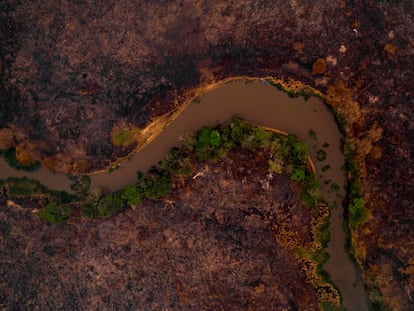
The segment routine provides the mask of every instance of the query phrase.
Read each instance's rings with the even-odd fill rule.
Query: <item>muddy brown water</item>
[[[106,172],[91,175],[92,189],[103,187],[116,190],[136,181],[136,170],[145,170],[162,159],[167,153],[171,147],[180,145],[180,140],[185,134],[196,131],[201,127],[227,121],[235,115],[241,116],[248,121],[260,125],[295,134],[308,144],[311,157],[315,164],[322,189],[323,196],[332,208],[331,223],[330,227],[331,237],[327,250],[330,258],[325,267],[340,290],[343,298],[344,306],[349,310],[368,310],[367,294],[364,289],[362,281],[344,248],[345,238],[343,216],[341,202],[345,194],[345,176],[341,168],[344,163],[344,157],[340,147],[341,136],[333,117],[320,100],[312,98],[305,102],[303,98],[290,99],[288,95],[258,80],[253,82],[235,81],[224,85],[204,95],[199,103],[192,103],[164,130],[149,144],[118,169],[110,173]],[[0,165],[0,178],[27,176],[38,180],[52,189],[69,190],[70,182],[64,174],[55,174],[43,168],[36,172],[29,173],[17,171],[11,168],[1,158]],[[317,150],[326,150],[327,158],[323,161],[316,161]],[[322,172],[322,167],[327,165],[331,166],[329,170]],[[308,134],[310,130],[314,131],[316,136]]]

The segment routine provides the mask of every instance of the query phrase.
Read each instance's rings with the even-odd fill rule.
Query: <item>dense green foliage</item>
[[[138,205],[142,202],[142,190],[138,185],[134,184],[125,187],[121,192],[121,198],[127,202],[128,204],[133,206]]]
[[[41,165],[40,162],[36,161],[36,162],[28,166],[25,166],[20,163],[16,158],[15,149],[1,150],[0,148],[0,156],[4,158],[8,165],[14,168],[14,169],[27,171],[31,172],[40,169]]]
[[[138,174],[140,175],[138,183],[142,190],[145,197],[149,199],[155,200],[160,199],[168,195],[172,187],[172,176],[166,171],[164,171],[156,167],[152,167],[146,174]]]
[[[348,200],[349,202],[347,206],[347,216],[348,223],[351,229],[356,230],[363,223],[368,220],[369,214],[364,202],[363,195],[363,191],[361,179],[359,173],[358,165],[355,160],[355,155],[356,151],[352,148],[350,144],[346,144],[344,148],[344,152],[346,159],[346,168],[349,176],[348,180],[347,191]]]
[[[52,224],[59,223],[60,223],[70,217],[71,208],[67,205],[62,205],[55,203],[57,202],[52,202],[47,205],[38,211],[37,214],[39,218]]]
[[[350,203],[348,207],[349,217],[349,222],[350,226],[354,229],[357,229],[359,225],[365,222],[368,218],[368,212],[366,208],[365,209],[365,204],[363,198],[361,197],[357,197],[355,198],[354,198],[352,203]]]
[[[286,173],[290,175],[292,180],[301,183],[303,188],[302,199],[309,206],[313,206],[319,198],[319,186],[316,181],[316,177],[309,167],[308,149],[305,143],[297,138],[295,135],[279,135],[248,123],[236,117],[228,124],[224,124],[215,128],[205,127],[196,134],[188,136],[184,142],[184,150],[194,153],[198,160],[215,161],[226,155],[229,150],[234,147],[239,147],[245,150],[254,151],[261,149],[270,149],[272,156],[268,163],[270,172],[279,173]]]
[[[108,194],[103,196],[98,199],[90,200],[85,200],[82,205],[81,212],[82,216],[91,218],[98,217],[106,217],[112,215],[116,212],[124,208],[126,202],[121,196],[121,192],[113,192],[115,193]]]

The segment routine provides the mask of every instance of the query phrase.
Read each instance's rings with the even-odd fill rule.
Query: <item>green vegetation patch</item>
[[[172,148],[165,158],[146,172],[137,172],[137,182],[113,193],[99,196],[94,196],[89,193],[90,180],[88,176],[77,177],[69,176],[72,183],[71,188],[77,195],[77,199],[81,206],[81,214],[86,217],[108,217],[128,206],[135,206],[140,204],[144,198],[158,200],[165,198],[171,191],[174,179],[187,177],[192,173],[194,161],[216,161],[227,155],[232,148],[239,147],[245,150],[254,151],[261,149],[268,149],[273,156],[269,161],[269,172],[284,173],[291,175],[291,180],[300,183],[302,188],[302,193],[301,197],[308,206],[312,206],[319,198],[319,191],[315,176],[308,163],[309,156],[307,146],[294,135],[280,135],[248,123],[236,116],[231,122],[213,127],[205,127],[193,134],[186,137],[181,148]],[[40,183],[26,179],[22,179],[17,182],[9,180],[8,187],[10,194],[28,196],[47,193],[52,195],[51,191],[46,191]],[[133,130],[124,128],[113,133],[112,138],[119,139],[118,144],[125,144],[131,137]],[[74,199],[56,199],[57,193],[53,193],[55,202],[64,204]],[[61,196],[65,196],[62,192]]]
[[[364,201],[362,197],[358,197],[354,198],[352,203],[348,205],[349,220],[349,224],[354,231],[356,229],[363,223],[368,220],[368,218],[369,214],[367,209],[366,209]]]
[[[315,93],[312,89],[308,87],[304,87],[295,91],[293,90],[289,90],[284,88],[282,84],[280,83],[269,81],[272,86],[277,88],[279,90],[284,92],[288,94],[289,98],[304,97],[305,101],[312,97],[315,97],[321,99],[319,100],[324,100],[324,98],[317,93]]]
[[[346,144],[344,148],[344,152],[346,160],[346,169],[348,173],[348,181],[347,188],[348,204],[346,208],[348,224],[351,230],[357,230],[359,226],[368,220],[369,216],[369,212],[365,205],[363,197],[363,189],[357,162],[354,160],[356,152],[350,144]]]
[[[55,201],[59,203],[66,204],[72,202],[76,200],[76,196],[70,194],[64,191],[60,191],[52,190],[41,184],[39,181],[27,178],[28,177],[18,178],[11,177],[1,182],[0,185],[6,188],[8,195],[12,198],[20,198],[43,197],[47,197],[51,200]]]
[[[126,147],[136,142],[141,132],[139,128],[131,125],[122,124],[113,128],[111,132],[111,141],[114,146],[119,146]]]
[[[121,192],[121,198],[126,201],[129,205],[134,206],[139,205],[142,201],[142,188],[135,184],[133,184],[125,187]]]
[[[41,220],[48,222],[52,224],[60,223],[69,218],[71,210],[70,206],[66,205],[61,205],[55,202],[52,202],[47,205],[38,211],[37,214]]]
[[[115,192],[110,194],[105,195],[97,199],[94,198],[90,199],[86,199],[83,203],[81,209],[81,215],[90,218],[103,217],[107,217],[123,209],[126,204],[126,200],[123,199],[120,192]]]
[[[172,188],[172,176],[167,172],[162,170],[157,167],[153,167],[145,174],[138,174],[138,180],[139,185],[142,190],[145,197],[149,199],[156,200],[161,199],[167,196]]]
[[[14,199],[29,198],[45,198],[50,202],[36,213],[39,217],[39,218],[52,224],[59,223],[65,220],[69,217],[71,210],[70,204],[80,198],[63,191],[52,190],[43,185],[38,181],[24,177],[22,178],[9,178],[0,182],[0,188],[5,188],[9,197]]]
[[[83,198],[88,194],[91,183],[91,180],[89,176],[85,175],[84,175],[80,177],[68,175],[69,180],[73,181],[72,182],[70,187],[76,194],[82,198]]]

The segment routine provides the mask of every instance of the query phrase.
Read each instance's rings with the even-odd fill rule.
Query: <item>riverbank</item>
[[[164,224],[169,236],[179,236],[178,241],[195,240],[188,247],[202,241],[202,247],[193,250],[191,255],[186,255],[186,273],[180,276],[179,305],[184,306],[196,304],[207,299],[210,306],[225,306],[236,310],[242,301],[256,309],[262,309],[271,305],[279,308],[318,309],[318,303],[328,306],[339,306],[339,295],[321,272],[321,265],[326,257],[322,250],[329,236],[326,225],[329,212],[327,206],[317,201],[319,197],[313,171],[307,160],[307,151],[303,143],[292,136],[276,135],[236,119],[231,124],[203,130],[187,138],[182,149],[171,151],[161,164],[140,178],[140,193],[128,191],[128,202],[137,208],[125,210],[117,217],[102,219],[98,222],[81,220],[76,212],[61,225],[58,240],[62,240],[76,228],[78,237],[84,234],[84,229],[95,224],[102,234],[101,225],[106,226],[121,216],[124,229],[112,231],[112,240],[129,231],[128,224],[132,223],[136,233],[137,223],[150,209],[153,222]],[[9,199],[7,213],[13,232],[20,232],[19,226],[31,227],[30,238],[21,233],[20,240],[30,240],[35,249],[25,264],[30,267],[34,263],[29,259],[35,256],[46,262],[50,259],[39,252],[39,235],[46,236],[53,226],[41,229],[41,224],[32,217],[31,208],[37,204],[42,205],[42,198],[26,192],[12,184],[7,184],[6,191],[14,201]],[[211,264],[225,268],[218,271],[213,279],[237,284],[226,295],[211,295],[215,290],[215,281],[209,282],[209,289],[204,293],[205,281],[199,281],[189,288],[187,284],[192,278],[192,269],[197,269],[196,278],[209,272],[197,264],[199,255],[203,256],[203,262],[210,262],[206,254],[216,253]],[[37,301],[41,301],[42,305],[55,304],[62,300],[63,292],[52,301],[42,295],[51,279],[50,272],[45,276],[36,269],[37,280],[44,280],[38,287],[43,291],[34,291]],[[83,216],[107,216],[99,213],[107,211],[108,204],[116,197],[116,193],[105,196],[98,201],[96,211],[82,207]],[[65,260],[65,251],[55,251],[63,246],[52,239],[47,239],[47,253],[53,261],[61,264]],[[159,253],[150,266],[161,264],[167,259],[174,272],[181,263],[173,259],[187,253],[180,247],[176,254],[165,257]],[[124,260],[132,256],[120,252],[105,255],[110,261],[123,262],[133,267],[142,266],[136,257],[133,262]],[[169,183],[174,189],[161,194],[160,189],[148,188],[148,180],[157,185],[157,175],[159,180],[167,177],[175,179]],[[174,302],[170,297],[175,288],[163,286],[162,296],[155,301],[157,305]],[[74,283],[81,287],[83,276],[79,276],[74,279],[63,279],[64,271],[57,276],[65,288]],[[146,252],[163,250],[169,252],[168,244],[149,242]],[[60,221],[67,215],[54,213],[45,219],[51,222]],[[127,244],[129,249],[140,249],[141,240],[136,238]],[[72,257],[80,257],[78,242],[71,242]],[[20,278],[22,272],[15,272],[7,266],[4,272],[13,278]],[[83,269],[82,262],[76,261],[66,265],[76,271]],[[104,241],[95,240],[96,246],[87,252],[94,254]],[[4,253],[17,255],[18,248],[10,246]],[[141,232],[149,229],[150,221],[145,221],[139,227]],[[92,299],[90,294],[77,300],[81,307],[86,299]],[[145,201],[137,207],[141,200],[141,194],[156,201]],[[226,259],[228,250],[237,252],[237,256]],[[106,304],[117,300],[116,296],[110,295]],[[155,286],[154,280],[149,279],[147,289]],[[263,264],[272,266],[270,270],[260,268]],[[44,220],[44,212],[43,208],[37,213]],[[207,234],[199,229],[207,227],[211,232]],[[182,228],[185,222],[185,231],[177,232],[176,227]],[[228,299],[229,295],[240,297],[233,301]],[[158,211],[162,211],[162,220],[157,219]],[[156,236],[164,230],[158,230],[150,236]],[[16,237],[7,236],[8,241],[15,241]],[[137,295],[142,298],[143,294],[134,291],[133,296]],[[18,213],[20,222],[13,222]],[[240,266],[236,273],[232,272],[235,266]],[[48,268],[53,270],[55,265],[49,263]],[[114,205],[118,209],[126,202]],[[164,273],[171,273],[170,269],[163,269]],[[180,211],[181,215],[179,219],[174,216]],[[21,289],[12,296],[21,295]],[[190,295],[194,302],[185,299]],[[119,197],[125,199],[123,190]],[[94,264],[98,274],[101,269]],[[35,277],[32,272],[27,278]],[[193,225],[194,230],[186,230]],[[251,295],[261,297],[256,300]],[[121,253],[123,258],[116,258]],[[125,219],[136,219],[131,222]]]
[[[334,119],[321,102],[314,98],[305,101],[301,98],[290,99],[288,95],[258,81],[249,82],[240,81],[229,83],[204,95],[199,103],[188,104],[187,108],[173,118],[175,122],[171,122],[157,135],[153,134],[153,140],[138,153],[118,169],[111,173],[91,174],[92,189],[107,188],[114,190],[120,189],[136,181],[136,170],[146,171],[151,165],[161,160],[171,147],[181,144],[181,137],[196,130],[202,125],[213,125],[228,120],[235,114],[245,117],[249,122],[295,134],[309,146],[311,156],[318,172],[318,179],[322,181],[324,197],[333,208],[331,223],[331,241],[328,246],[331,257],[327,264],[327,269],[343,294],[345,306],[354,309],[363,310],[366,304],[363,286],[359,280],[354,277],[356,272],[343,246],[345,242],[341,204],[344,194],[345,178],[341,168],[344,162],[340,147],[340,134]],[[323,162],[317,161],[318,144],[327,146],[324,150],[328,156]],[[61,176],[60,180],[55,181],[53,186],[68,185],[68,181]],[[42,183],[50,184],[49,176],[40,175]],[[309,135],[311,129],[317,136],[317,143],[314,136]],[[337,185],[338,191],[331,189],[332,185]],[[328,166],[329,170],[323,172],[322,168]]]

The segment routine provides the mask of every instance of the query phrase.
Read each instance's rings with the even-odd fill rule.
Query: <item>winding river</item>
[[[305,102],[303,98],[290,99],[288,95],[260,81],[251,82],[237,81],[225,84],[218,88],[204,95],[199,103],[192,103],[164,130],[149,144],[118,169],[110,173],[106,172],[91,175],[91,189],[102,187],[116,190],[136,181],[136,170],[145,170],[163,158],[171,147],[180,145],[180,138],[187,133],[195,131],[204,126],[226,121],[236,114],[253,123],[264,126],[295,134],[308,145],[311,157],[314,161],[322,189],[322,193],[324,198],[332,208],[331,223],[330,227],[331,237],[327,250],[330,258],[325,267],[340,290],[343,298],[344,306],[349,310],[368,310],[367,296],[361,280],[344,247],[345,239],[343,216],[341,202],[345,194],[345,177],[341,167],[344,163],[344,157],[340,148],[341,135],[333,117],[320,100],[312,98]],[[49,187],[54,189],[69,190],[70,182],[64,174],[55,174],[43,168],[36,172],[30,173],[17,171],[11,168],[1,158],[0,165],[0,178],[27,176],[38,180]],[[326,151],[328,157],[323,161],[317,161],[316,156],[319,149]],[[309,135],[309,130],[313,130],[316,135]],[[327,171],[326,165],[331,166]],[[325,172],[321,169],[325,166]]]

